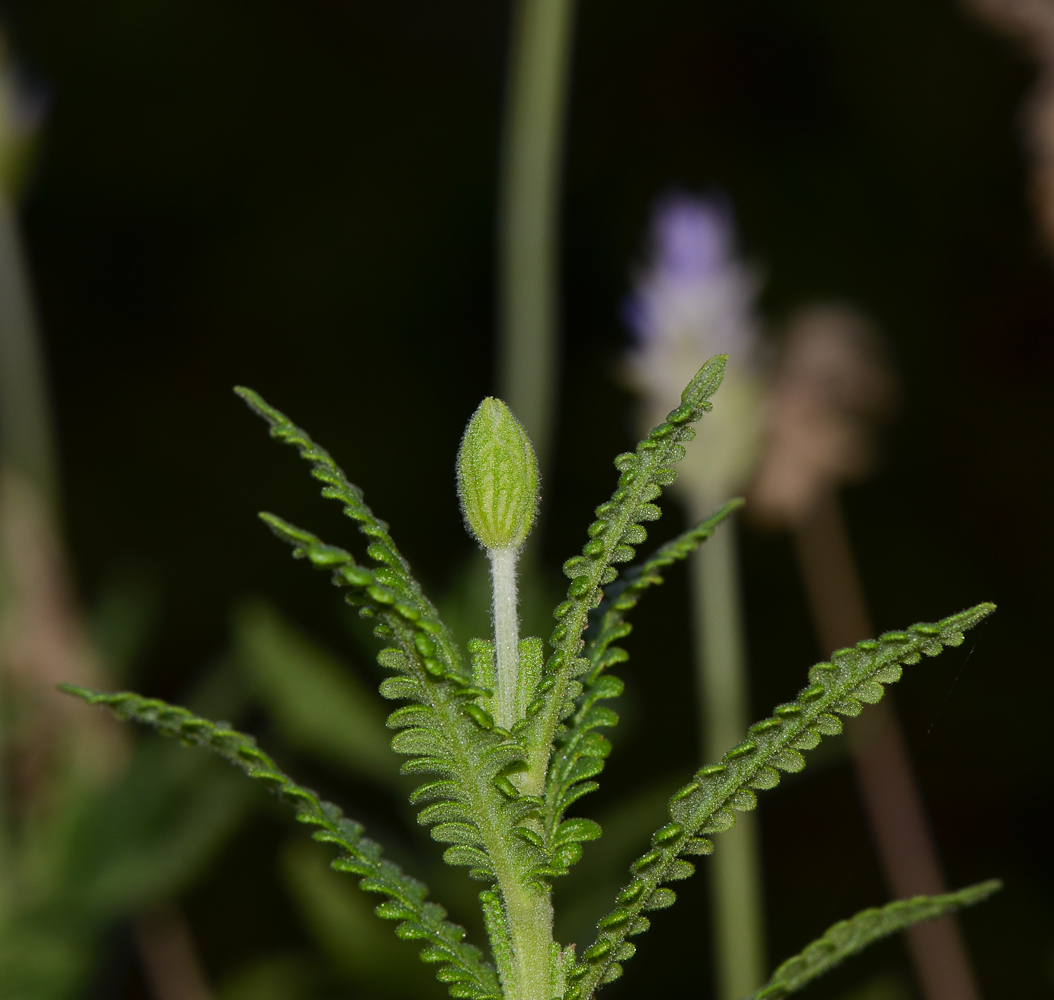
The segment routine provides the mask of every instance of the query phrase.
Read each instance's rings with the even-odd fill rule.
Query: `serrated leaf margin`
[[[297,821],[317,828],[312,839],[335,846],[341,853],[331,864],[333,869],[361,876],[359,888],[388,897],[375,910],[380,918],[400,921],[394,931],[401,939],[427,942],[421,958],[439,964],[436,977],[448,987],[451,997],[473,1000],[501,1000],[502,995],[495,970],[478,948],[463,941],[465,929],[446,920],[446,910],[437,903],[427,901],[427,886],[407,875],[395,863],[383,857],[381,845],[366,837],[362,825],[344,816],[335,804],[319,799],[313,791],[298,784],[278,767],[272,758],[257,746],[255,738],[160,700],[145,698],[132,692],[104,693],[69,684],[60,684],[59,690],[92,704],[108,707],[119,719],[149,726],[159,733],[216,753],[254,779],[263,782],[278,798],[295,809]]]

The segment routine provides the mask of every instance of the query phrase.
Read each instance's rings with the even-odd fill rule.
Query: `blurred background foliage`
[[[465,568],[484,559],[460,528],[452,465],[463,424],[493,383],[495,177],[510,9],[496,0],[9,0],[0,8],[21,74],[49,106],[20,212],[47,349],[61,451],[61,503],[77,589],[104,638],[135,627],[137,598],[156,593],[156,614],[121,682],[173,700],[207,689],[305,781],[346,805],[468,925],[473,919],[460,878],[411,859],[424,840],[406,824],[397,782],[373,738],[371,641],[323,582],[294,568],[253,516],[271,508],[337,542],[350,534],[290,454],[274,447],[229,391],[235,382],[254,386],[325,444],[385,518],[426,584],[453,602],[474,588]],[[617,372],[628,339],[618,315],[654,198],[674,186],[728,192],[748,254],[765,276],[762,305],[771,331],[798,305],[817,298],[850,300],[873,316],[886,335],[904,392],[878,474],[846,495],[848,515],[876,625],[887,629],[993,599],[1001,611],[967,649],[915,671],[896,697],[952,885],[1001,875],[1007,891],[962,921],[986,996],[1054,996],[1054,864],[1051,859],[1050,656],[1054,281],[1026,199],[1026,161],[1017,123],[1033,72],[1020,52],[953,2],[583,0],[578,11],[565,195],[562,383],[555,465],[544,486],[543,562],[555,573],[614,480],[609,458],[632,443],[632,401]],[[179,897],[209,980],[224,998],[438,995],[348,882],[321,879],[321,855],[294,840],[280,808],[256,796],[254,812]],[[769,795],[761,807],[772,956],[789,954],[831,921],[886,898],[846,762],[837,755]],[[606,783],[589,812],[609,816],[596,856],[651,828],[647,817],[695,758],[692,699],[660,700],[646,678],[692,687],[689,636],[649,651],[646,637],[687,612],[683,575],[673,574],[668,607],[642,606],[625,676],[630,688]],[[788,538],[746,529],[743,569],[756,712],[787,696],[818,653]],[[891,942],[812,989],[815,998],[912,996],[902,945]],[[106,936],[91,997],[130,1000],[149,995],[126,930]],[[684,996],[691,970],[664,964],[676,941],[655,933],[637,958],[665,992]],[[577,881],[562,890],[571,936],[605,877],[588,852]],[[708,935],[703,886],[687,884],[677,913],[705,965]],[[318,933],[319,912],[345,912],[359,946]],[[804,892],[812,867],[836,861],[840,873],[822,894]],[[342,702],[364,719],[361,734],[322,722]],[[383,982],[376,960],[401,949],[406,982]],[[610,993],[631,997],[647,971],[637,967]],[[177,754],[169,768],[174,788],[197,766]],[[673,534],[682,516],[672,507],[655,537]],[[637,807],[615,809],[615,788],[636,795]]]

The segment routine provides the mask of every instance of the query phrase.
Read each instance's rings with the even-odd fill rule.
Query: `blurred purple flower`
[[[657,258],[657,264],[670,278],[690,280],[715,274],[731,255],[734,242],[733,221],[728,207],[716,201],[677,196],[660,203],[656,209],[652,224],[653,248]]]
[[[753,304],[759,282],[738,256],[732,212],[726,201],[677,193],[660,201],[653,212],[651,227],[651,258],[647,266],[635,276],[635,288],[624,304],[623,318],[638,345],[646,351],[658,342],[692,344],[703,354],[729,353],[734,363],[746,364],[754,353],[759,328]]]
[[[685,385],[708,358],[716,354],[730,355],[718,408],[692,453],[697,457],[683,467],[684,488],[723,499],[746,484],[756,453],[762,390],[760,371],[761,328],[755,302],[760,280],[739,255],[732,211],[726,200],[677,193],[658,200],[651,217],[649,261],[633,275],[633,290],[623,305],[622,318],[633,335],[633,345],[628,353],[628,379],[641,395],[641,426],[646,429],[661,420],[676,403]]]

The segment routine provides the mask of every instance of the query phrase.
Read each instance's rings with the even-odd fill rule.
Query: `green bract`
[[[534,449],[525,430],[503,401],[487,396],[476,410],[468,424],[460,446],[457,461],[458,490],[463,513],[469,530],[486,549],[520,548],[529,533],[534,520],[538,499],[538,467]]]

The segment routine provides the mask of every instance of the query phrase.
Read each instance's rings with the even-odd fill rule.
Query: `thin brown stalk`
[[[136,920],[134,927],[135,940],[141,957],[144,975],[154,1000],[213,1000],[213,994],[209,987],[194,944],[188,921],[173,907],[164,907]]]
[[[910,755],[890,695],[846,728],[860,795],[887,885],[894,898],[905,898],[921,894],[937,895],[947,891],[934,840],[910,760]],[[873,634],[840,503],[833,490],[821,497],[809,516],[794,529],[794,537],[814,625],[825,654]],[[979,1000],[980,995],[956,918],[950,916],[931,923],[917,925],[907,931],[908,949],[926,1000]]]

